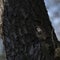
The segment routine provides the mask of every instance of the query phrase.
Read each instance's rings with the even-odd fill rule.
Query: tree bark
[[[43,0],[6,0],[4,3],[4,9],[5,7],[4,11],[3,26],[4,42],[5,47],[6,55],[7,60],[54,60],[55,49],[57,46],[57,44],[58,42],[54,32],[54,29],[52,27],[47,13],[44,2]]]

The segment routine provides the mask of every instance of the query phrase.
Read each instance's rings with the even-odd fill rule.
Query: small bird
[[[36,28],[36,36],[40,39],[46,40],[44,39],[46,39],[46,35],[44,31],[42,29],[42,27],[41,29],[38,25]]]

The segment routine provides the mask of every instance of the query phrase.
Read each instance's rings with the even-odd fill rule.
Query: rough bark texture
[[[3,5],[3,0],[0,0],[0,37],[1,39],[2,31],[2,16],[4,8]]]
[[[3,26],[4,42],[6,53],[7,60],[54,60],[54,55],[55,49],[57,46],[57,44],[58,42],[54,33],[54,31],[49,20],[49,18],[46,10],[45,5],[43,0],[6,0],[4,6],[5,10],[4,11]]]

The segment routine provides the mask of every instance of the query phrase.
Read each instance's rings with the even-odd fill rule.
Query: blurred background
[[[45,2],[46,7],[48,12],[49,17],[53,27],[54,27],[55,32],[59,42],[60,40],[60,0],[44,0]]]
[[[55,32],[59,42],[60,40],[60,0],[44,0],[45,2],[46,7],[48,12],[49,17],[53,27],[54,27]],[[2,22],[2,18],[1,17],[4,7],[3,9],[3,5],[2,1],[4,0],[0,0],[0,60],[5,60],[5,54],[4,50],[3,41],[1,37],[2,27],[1,29]]]

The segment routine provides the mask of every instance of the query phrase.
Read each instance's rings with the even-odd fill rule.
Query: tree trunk
[[[6,0],[4,3],[4,9],[5,7],[4,11],[3,26],[4,42],[6,53],[7,60],[54,60],[55,49],[57,46],[57,40],[53,29],[49,20],[49,18],[46,10],[45,5],[43,0]]]

